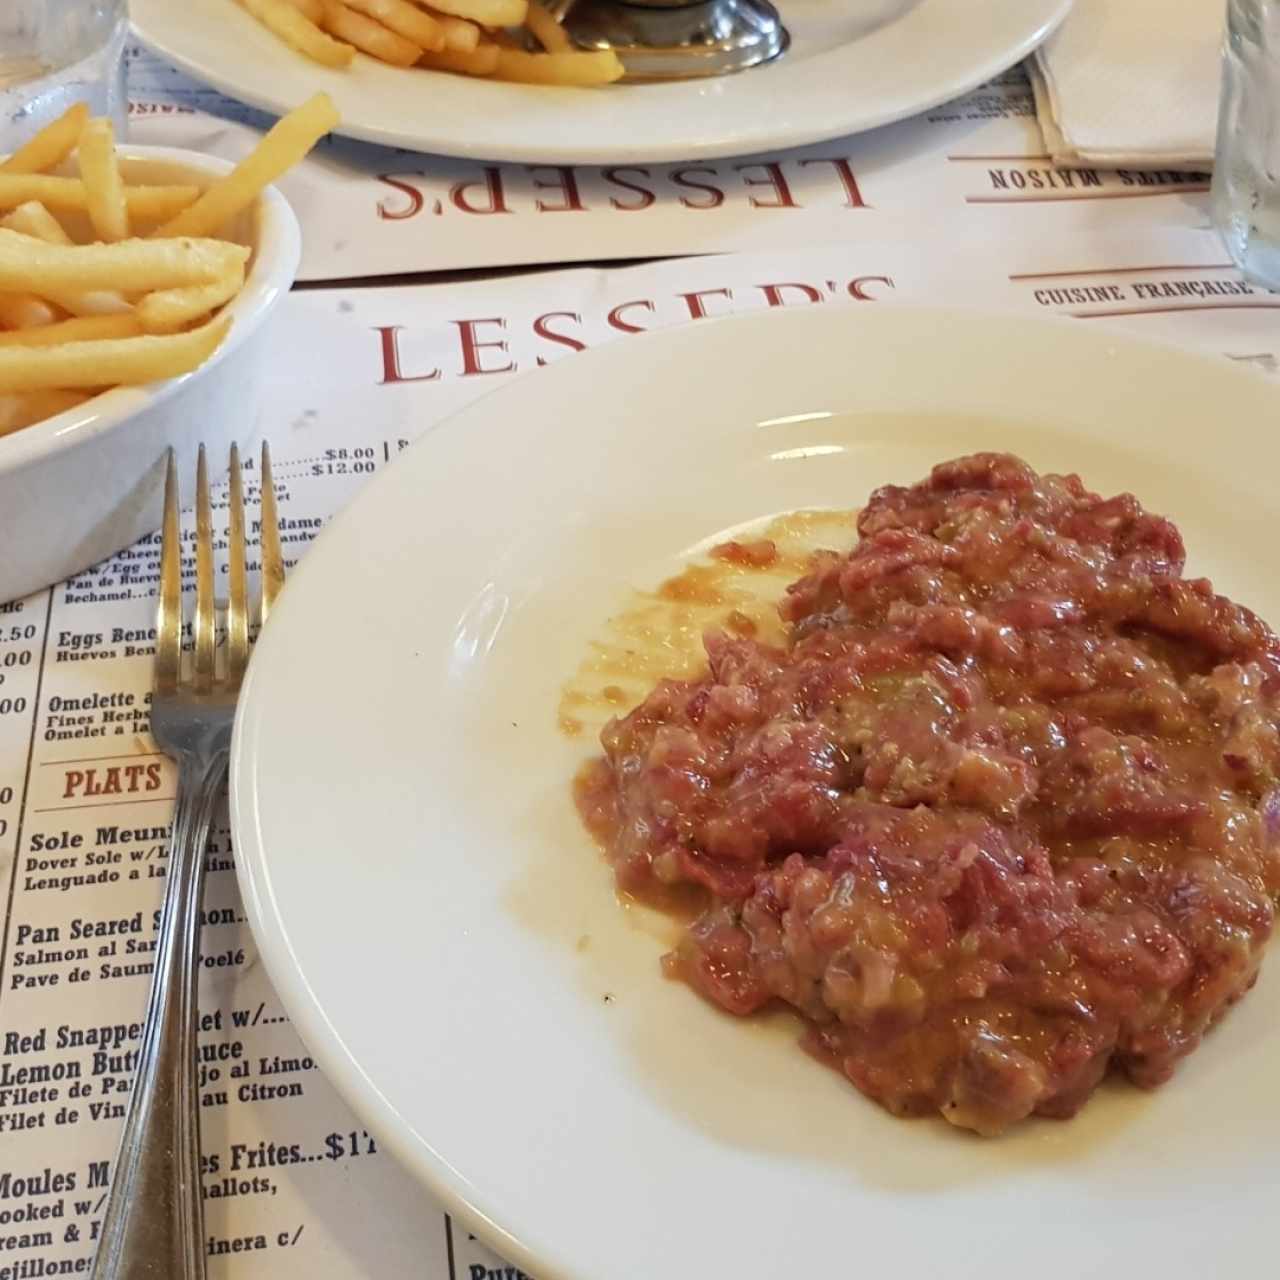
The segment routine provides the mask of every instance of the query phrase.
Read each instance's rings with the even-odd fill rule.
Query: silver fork
[[[181,562],[178,489],[174,456],[170,450],[166,479],[151,730],[159,747],[177,763],[179,772],[166,887],[153,976],[135,1077],[92,1274],[93,1280],[200,1280],[205,1276],[196,1061],[199,924],[206,844],[214,808],[225,784],[235,704],[249,654],[244,508],[238,450],[231,446],[229,578],[225,672],[217,673],[211,508],[204,446],[200,447],[197,468],[196,606],[191,676],[183,680]],[[284,578],[269,452],[264,442],[261,472],[261,619],[264,623]]]

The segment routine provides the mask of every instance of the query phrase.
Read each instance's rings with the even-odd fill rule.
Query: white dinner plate
[[[233,0],[130,0],[131,19],[139,39],[180,68],[243,101],[280,114],[321,88],[330,92],[343,117],[337,131],[363,140],[445,155],[551,163],[623,163],[710,158],[795,146],[856,132],[901,119],[965,92],[1022,58],[1047,36],[1070,8],[1071,0],[782,0],[781,9],[794,41],[786,55],[766,67],[712,81],[576,90],[494,83],[435,72],[395,70],[360,54],[347,71],[329,70],[304,60],[258,24]]]
[[[491,395],[424,437],[333,522],[295,572],[253,658],[233,745],[233,824],[247,909],[269,975],[327,1076],[405,1164],[502,1253],[541,1280],[775,1279],[814,1276],[1067,1280],[1126,1274],[1176,1280],[1269,1273],[1274,1264],[1274,1198],[1280,1182],[1280,983],[1273,969],[1160,1091],[1108,1084],[1072,1122],[1033,1121],[1001,1140],[980,1140],[935,1120],[897,1121],[798,1049],[789,1020],[733,1020],[659,975],[660,918],[618,905],[604,861],[581,830],[569,796],[569,779],[593,745],[557,728],[559,692],[609,615],[725,531],[795,508],[856,506],[878,484],[920,478],[934,462],[979,448],[1013,448],[1040,469],[1076,470],[1102,492],[1129,489],[1182,525],[1190,569],[1277,621],[1280,585],[1274,559],[1280,387],[1234,364],[1066,321],[926,309],[869,307],[766,314],[689,326],[576,355]]]

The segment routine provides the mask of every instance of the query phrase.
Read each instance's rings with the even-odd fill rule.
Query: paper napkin
[[[1029,64],[1039,119],[1049,152],[1059,164],[1087,163],[1101,166],[1202,169],[1212,164],[1221,66],[1221,41],[1225,6],[1222,0],[1079,0],[1059,30],[1040,49]]]

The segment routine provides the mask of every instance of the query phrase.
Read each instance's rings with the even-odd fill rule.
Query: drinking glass
[[[127,0],[0,0],[0,154],[10,152],[75,103],[85,101],[94,115],[112,117],[119,137],[124,137],[127,107],[123,50],[127,28]]]
[[[1211,201],[1214,221],[1231,256],[1248,279],[1268,289],[1280,290],[1280,0],[1228,0],[1223,77]]]

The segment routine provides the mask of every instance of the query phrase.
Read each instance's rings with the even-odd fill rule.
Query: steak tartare
[[[1185,553],[1178,529],[1125,494],[1104,500],[1073,475],[1039,475],[1013,455],[978,454],[938,465],[921,484],[879,488],[858,517],[859,544],[847,555],[820,552],[780,605],[788,636],[780,647],[725,630],[704,637],[709,669],[696,680],[662,680],[635,710],[605,727],[602,755],[579,776],[576,796],[587,823],[606,846],[620,889],[643,896],[687,884],[705,900],[664,966],[718,1006],[740,1016],[783,1001],[807,1020],[806,1045],[895,1115],[938,1112],[955,1125],[993,1135],[1030,1116],[1071,1117],[1110,1070],[1146,1087],[1160,1084],[1256,979],[1280,884],[1280,642],[1255,615],[1182,574]]]

